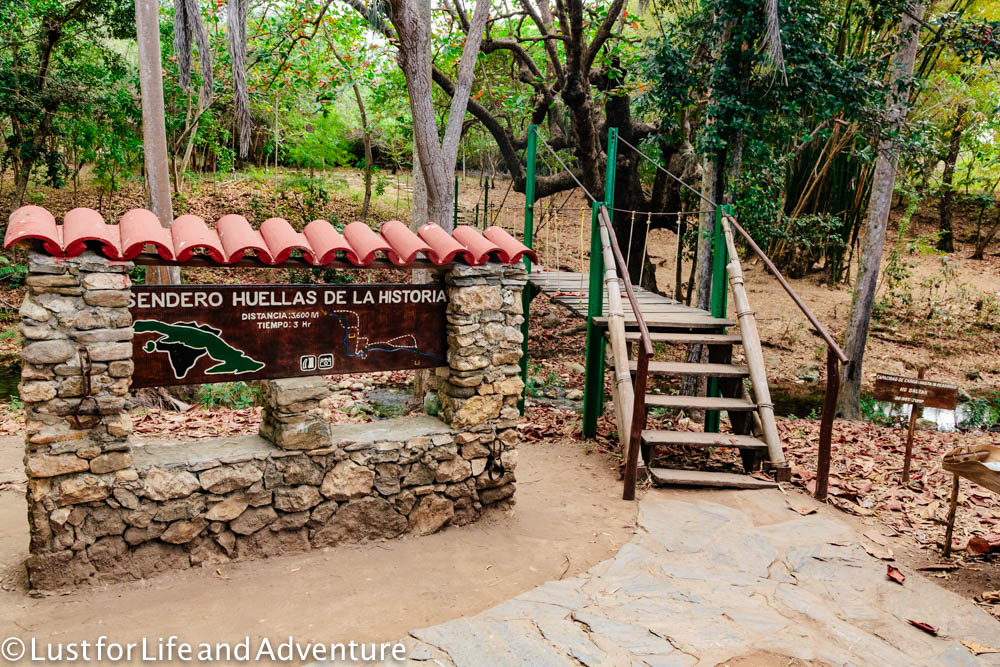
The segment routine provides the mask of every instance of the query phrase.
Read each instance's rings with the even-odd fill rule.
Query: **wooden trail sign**
[[[366,285],[276,285],[136,286],[132,288],[134,387],[160,386],[446,366],[446,292],[441,285]]]
[[[914,433],[917,420],[924,407],[954,410],[957,404],[957,386],[924,379],[926,368],[920,368],[917,378],[885,374],[877,374],[873,395],[876,399],[898,404],[912,404],[906,440],[902,481],[905,485],[909,480]]]
[[[956,409],[957,399],[957,387],[953,385],[927,380],[921,377],[915,378],[877,373],[873,396],[877,399],[898,404],[911,404],[915,406],[952,410]]]

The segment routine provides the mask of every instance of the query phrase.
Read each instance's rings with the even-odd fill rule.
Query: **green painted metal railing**
[[[536,169],[537,141],[537,125],[530,125],[526,150],[526,175],[523,244],[533,249],[533,233]],[[532,286],[529,281],[522,290],[522,299],[523,321],[521,328],[522,334],[522,353],[520,361],[521,376],[524,386],[518,406],[520,413],[524,415],[524,398],[527,388],[529,321]],[[531,271],[531,260],[526,254],[523,260],[526,271]]]
[[[605,345],[603,331],[593,323],[594,318],[603,315],[603,287],[604,264],[600,239],[599,220],[599,209],[602,202],[594,202],[592,207],[590,265],[588,300],[588,309],[584,397],[583,437],[590,438],[596,436],[598,416],[604,411]],[[604,205],[613,208],[617,157],[618,129],[610,128],[608,132],[607,159],[605,181]]]
[[[727,273],[726,269],[729,259],[722,226],[723,215],[733,215],[733,208],[730,204],[715,207],[715,222],[713,230],[712,257],[711,315],[715,318],[725,318],[727,309]],[[720,413],[716,411],[707,411],[705,418],[705,431],[718,433],[720,426]],[[718,378],[713,377],[708,379],[707,388],[707,395],[711,397],[721,397]]]

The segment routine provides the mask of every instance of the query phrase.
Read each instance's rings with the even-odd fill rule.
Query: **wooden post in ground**
[[[827,356],[827,384],[820,429],[816,483],[813,496],[820,501],[825,501],[828,493],[828,484],[832,453],[832,429],[835,416],[840,383],[839,370],[839,361],[832,347],[828,347]]]
[[[958,474],[954,474],[953,488],[951,493],[949,510],[945,537],[944,541],[943,554],[945,558],[949,558],[951,555],[953,531],[957,508],[957,504],[960,486],[960,478]]]
[[[923,410],[916,404],[912,404],[905,447],[904,463],[902,475],[902,483],[907,484],[909,479],[914,432],[917,419]],[[918,379],[923,379],[926,371],[926,367],[921,367],[918,372]]]

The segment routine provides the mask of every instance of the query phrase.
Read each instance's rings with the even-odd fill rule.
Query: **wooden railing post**
[[[785,461],[780,439],[777,432],[764,359],[754,313],[750,307],[744,285],[744,278],[730,223],[731,218],[727,215],[722,221],[724,237],[730,258],[727,271],[732,292],[735,311],[743,342],[743,347],[758,415],[761,423],[764,441],[767,446],[770,463],[776,474],[776,481],[789,481],[790,471]]]
[[[816,484],[814,492],[815,498],[822,501],[826,500],[828,492],[828,485],[832,453],[832,429],[835,416],[840,381],[839,372],[839,360],[833,348],[828,346],[827,355],[827,383],[820,429]]]

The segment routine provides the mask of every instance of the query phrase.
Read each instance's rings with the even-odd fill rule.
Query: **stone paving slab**
[[[847,523],[815,515],[803,516],[787,511],[784,498],[778,490],[745,491],[753,497],[741,510],[694,498],[688,502],[653,493],[641,500],[636,534],[614,558],[596,565],[581,576],[545,584],[479,614],[411,632],[408,665],[544,666],[551,665],[621,666],[710,665],[765,651],[821,665],[1000,665],[1000,654],[973,655],[959,642],[966,639],[990,646],[1000,646],[1000,624],[968,601],[911,572],[902,586],[885,578],[886,564],[865,553],[854,530]],[[756,527],[750,513],[764,508],[772,516],[788,516],[787,520]],[[938,638],[927,634],[909,624],[910,618],[939,628]]]

